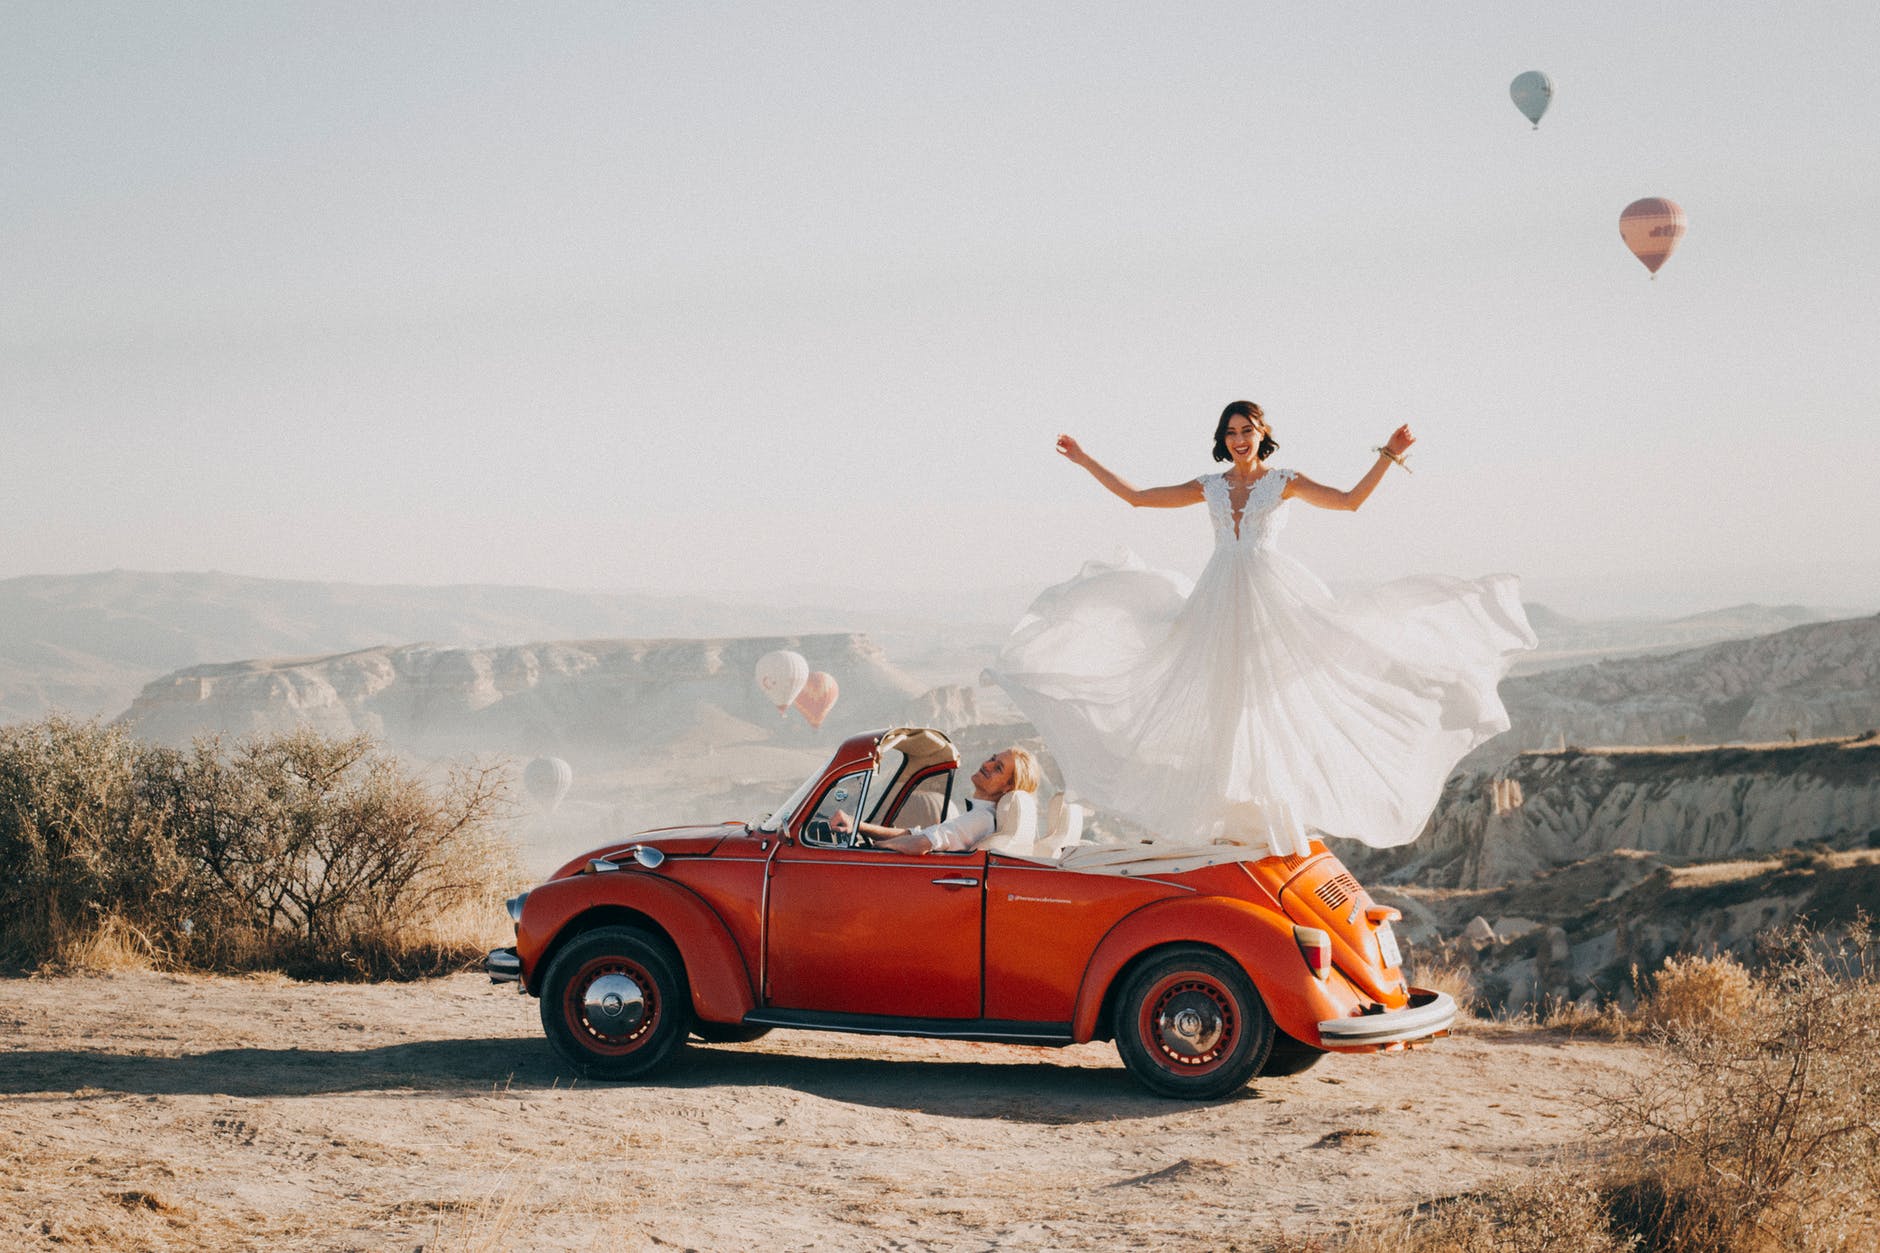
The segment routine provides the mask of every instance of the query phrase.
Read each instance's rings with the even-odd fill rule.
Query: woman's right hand
[[[1060,434],[1057,438],[1055,447],[1058,452],[1073,462],[1080,465],[1085,464],[1086,456],[1078,442],[1068,434]]]

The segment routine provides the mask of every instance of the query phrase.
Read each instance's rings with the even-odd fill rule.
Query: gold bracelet
[[[1387,458],[1403,469],[1408,473],[1413,473],[1405,457],[1392,453],[1386,446],[1376,446],[1374,451]]]

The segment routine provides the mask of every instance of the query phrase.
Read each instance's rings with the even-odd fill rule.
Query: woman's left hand
[[[1401,457],[1408,451],[1415,442],[1415,437],[1412,433],[1409,426],[1405,424],[1396,429],[1389,438],[1385,446],[1394,457]]]

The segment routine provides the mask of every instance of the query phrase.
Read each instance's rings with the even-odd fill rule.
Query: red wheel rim
[[[1139,1039],[1151,1056],[1170,1073],[1183,1076],[1205,1076],[1220,1068],[1234,1051],[1243,1030],[1239,1002],[1227,988],[1207,975],[1190,971],[1172,974],[1157,982],[1141,1002],[1137,1025]]]
[[[618,1058],[643,1047],[655,1032],[663,1015],[663,1002],[657,982],[644,965],[625,957],[611,955],[592,958],[581,966],[567,984],[562,999],[563,1018],[572,1033],[589,1052]],[[630,998],[637,994],[640,1003],[636,1016]],[[621,1005],[617,1013],[610,1014],[616,1001]]]

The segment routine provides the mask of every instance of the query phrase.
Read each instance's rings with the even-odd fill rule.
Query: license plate
[[[1376,935],[1382,964],[1387,968],[1396,968],[1401,966],[1401,954],[1389,921],[1377,927]]]

